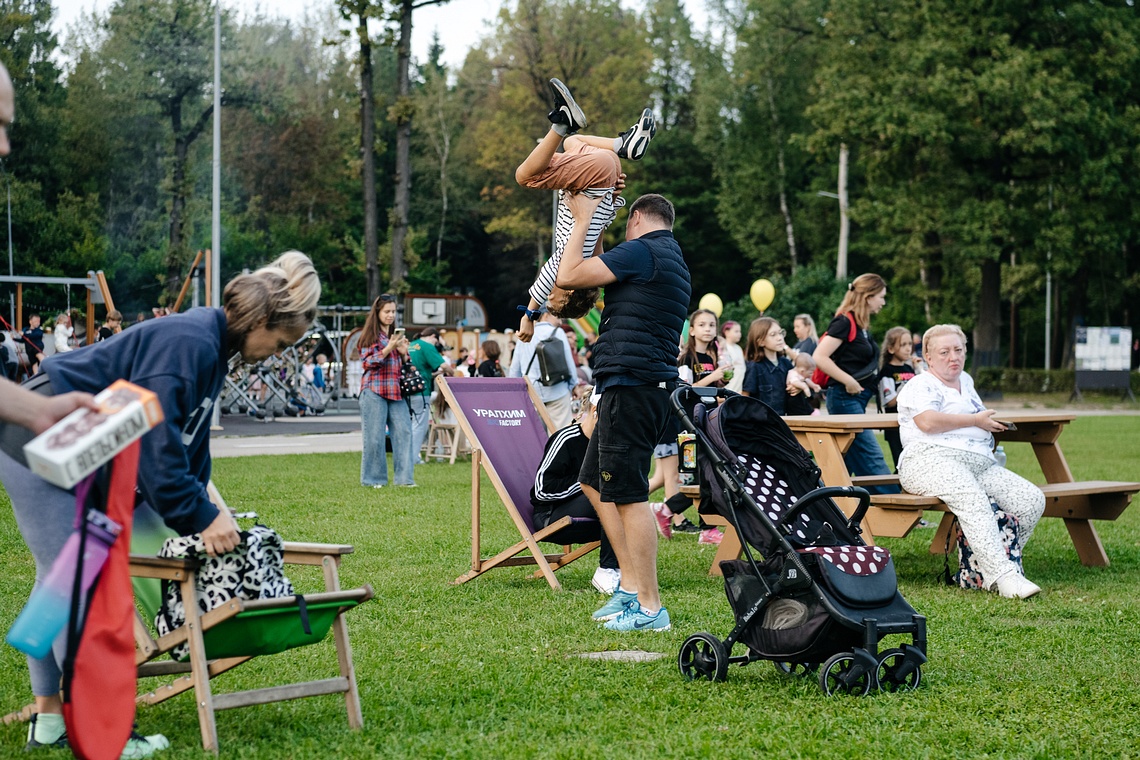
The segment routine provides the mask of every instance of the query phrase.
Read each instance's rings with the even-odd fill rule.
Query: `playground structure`
[[[103,271],[88,271],[87,277],[81,278],[18,275],[0,276],[0,284],[15,284],[14,321],[10,328],[17,333],[24,324],[23,309],[24,311],[23,290],[25,285],[61,285],[67,288],[74,286],[84,286],[86,295],[85,324],[88,339],[96,333],[95,305],[105,306],[105,313],[115,309],[114,303]],[[21,340],[16,342],[23,351],[24,347]],[[26,353],[20,362],[26,362]]]

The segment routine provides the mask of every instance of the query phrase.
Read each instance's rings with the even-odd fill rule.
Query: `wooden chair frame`
[[[452,581],[457,585],[467,582],[497,567],[537,565],[534,577],[544,577],[553,590],[562,590],[561,585],[553,572],[601,547],[599,541],[588,542],[577,547],[563,545],[560,553],[547,554],[538,546],[539,542],[572,524],[571,517],[564,517],[533,533],[529,529],[493,464],[485,455],[477,434],[467,418],[445,378],[438,378],[437,384],[449,403],[460,427],[472,447],[472,493],[471,510],[472,544],[471,570]],[[481,471],[486,473],[522,539],[508,548],[489,558],[482,558],[480,522],[481,516]],[[548,434],[554,433],[554,426],[545,407],[531,381],[527,379],[528,395]],[[518,556],[528,551],[530,556]]]
[[[215,693],[210,680],[254,658],[248,655],[207,661],[203,636],[205,632],[246,610],[297,607],[294,597],[250,601],[235,599],[202,615],[195,604],[186,605],[186,623],[177,630],[157,639],[152,636],[150,626],[137,614],[135,623],[136,659],[140,677],[178,675],[175,679],[137,697],[136,704],[157,704],[186,691],[193,690],[199,718],[203,749],[216,753],[219,748],[215,715],[216,711],[319,695],[343,693],[349,726],[356,730],[364,726],[347,626],[342,613],[350,607],[373,597],[373,589],[368,585],[346,591],[340,589],[339,566],[342,557],[353,552],[353,546],[284,542],[285,563],[322,567],[325,592],[303,595],[307,603],[344,601],[345,605],[338,613],[332,625],[339,670],[339,677],[229,693]],[[130,565],[131,576],[173,581],[180,584],[184,600],[195,597],[194,565],[192,561],[132,555]],[[189,645],[189,662],[152,661],[182,642]]]

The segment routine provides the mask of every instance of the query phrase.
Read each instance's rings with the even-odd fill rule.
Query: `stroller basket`
[[[678,661],[683,676],[723,681],[729,664],[771,659],[782,671],[806,674],[820,667],[819,682],[825,693],[867,694],[873,687],[891,691],[917,688],[926,656],[925,620],[900,595],[889,550],[864,543],[859,526],[869,506],[869,493],[856,487],[820,487],[818,468],[779,416],[762,402],[721,389],[681,387],[671,397],[684,428],[696,436],[702,481],[715,510],[733,525],[742,539],[746,559],[721,562],[728,599],[736,621],[735,629],[723,641],[706,632],[693,635],[683,644]],[[908,634],[912,641],[879,653],[878,644],[884,635]],[[832,500],[839,497],[859,499],[858,508],[848,517]],[[732,657],[732,648],[738,642],[748,648],[745,655]]]

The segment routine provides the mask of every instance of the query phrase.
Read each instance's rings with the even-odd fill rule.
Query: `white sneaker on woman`
[[[995,590],[1003,597],[1008,598],[1025,599],[1036,595],[1041,592],[1041,588],[1016,571],[1011,571],[1000,577],[992,584],[991,589]]]

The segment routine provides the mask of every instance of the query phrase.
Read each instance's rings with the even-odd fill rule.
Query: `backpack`
[[[251,600],[295,596],[293,586],[284,574],[283,541],[277,532],[260,524],[239,534],[244,541],[232,551],[215,557],[208,556],[200,535],[167,538],[158,554],[159,557],[199,560],[200,564],[196,574],[196,588],[199,613],[203,614],[234,598]],[[185,609],[180,584],[165,579],[162,583],[163,603],[155,618],[155,627],[160,636],[172,633],[185,624]],[[185,661],[189,654],[188,644],[180,644],[172,650],[172,659]]]
[[[406,399],[412,396],[423,394],[426,389],[425,381],[415,365],[410,359],[404,359],[401,365],[399,383],[402,397]]]
[[[955,518],[955,529],[947,533],[946,556],[944,560],[944,570],[939,576],[947,585],[958,586],[964,589],[982,590],[986,589],[986,583],[974,558],[973,552]],[[991,503],[991,507],[994,511],[1002,543],[1008,557],[1021,571],[1022,565],[1022,556],[1020,536],[1020,525],[1017,517],[1002,510],[995,504]],[[959,564],[958,572],[951,574],[949,564],[950,544],[953,536],[957,544]]]
[[[824,389],[831,377],[817,367],[813,372],[811,380],[817,385]],[[857,333],[857,326],[852,312],[848,312],[847,317],[850,323],[850,327],[847,338],[846,343],[850,343],[854,341]]]
[[[552,328],[552,332],[546,339],[539,341],[535,344],[535,351],[523,375],[528,375],[537,358],[540,372],[539,381],[543,386],[552,386],[565,382],[576,375],[576,371],[572,373],[566,362],[565,349],[556,332],[559,328]]]

